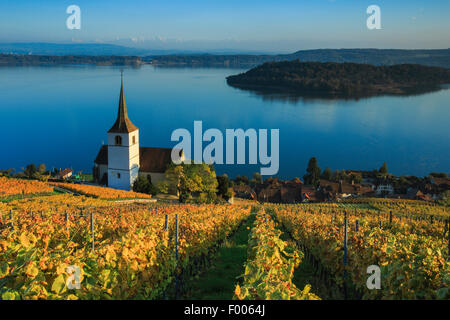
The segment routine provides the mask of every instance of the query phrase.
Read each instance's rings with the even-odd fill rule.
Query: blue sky
[[[384,48],[450,48],[450,1],[436,0],[431,1],[327,0],[221,0],[167,0],[163,1],[141,0],[69,0],[48,1],[28,0],[1,0],[0,5],[0,42],[97,42],[114,43],[138,47],[162,49],[228,49],[284,52],[315,48],[369,47]],[[381,9],[382,30],[368,30],[366,26],[366,7],[376,3]],[[66,7],[76,3],[81,9],[81,30],[67,30],[66,25]]]

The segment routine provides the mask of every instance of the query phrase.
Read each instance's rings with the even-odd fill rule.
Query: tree
[[[384,175],[386,175],[388,172],[388,170],[386,162],[385,161],[383,165],[379,170],[379,172]]]
[[[262,177],[260,173],[259,172],[255,172],[253,175],[253,177],[254,181],[258,184],[262,184]]]
[[[433,172],[428,176],[435,178],[446,178],[449,176],[445,173],[441,173]]]
[[[362,182],[362,176],[360,175],[355,174],[351,173],[348,178],[349,179],[348,181],[349,183],[353,182],[358,184]]]
[[[440,195],[440,200],[438,202],[442,205],[446,206],[450,206],[450,190],[447,190]]]
[[[143,176],[139,176],[134,182],[132,187],[134,192],[144,193],[149,194],[150,192],[150,184],[148,179]]]
[[[314,156],[309,160],[308,164],[307,173],[303,177],[305,184],[315,185],[313,186],[317,187],[320,180],[321,169],[318,166],[317,160]]]
[[[223,199],[228,200],[230,197],[231,199],[230,185],[230,181],[227,175],[225,174],[221,176],[217,176],[218,186],[218,190],[217,195],[223,198]]]
[[[328,167],[326,167],[323,172],[322,175],[322,179],[327,180],[331,180],[332,178],[332,172],[330,168]]]
[[[248,177],[244,175],[242,176],[237,176],[235,180],[236,184],[239,185],[248,185],[249,183],[250,182]]]
[[[36,174],[37,170],[35,164],[30,164],[28,165],[27,165],[24,171],[24,173],[27,177],[31,178]]]
[[[44,174],[46,171],[46,165],[44,164],[39,164],[38,168],[37,169],[38,173],[40,174]]]
[[[212,166],[203,163],[201,164],[185,164],[169,166],[165,173],[167,185],[167,190],[172,190],[177,193],[180,202],[184,202],[190,198],[196,197],[204,199],[206,201],[211,202],[216,200],[216,196],[218,184],[215,172]]]

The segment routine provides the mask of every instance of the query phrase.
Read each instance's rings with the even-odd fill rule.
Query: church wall
[[[102,177],[103,179],[104,174],[107,174],[108,173],[108,169],[107,165],[98,165],[99,171],[99,180],[101,181]]]
[[[132,186],[135,180],[138,178],[139,174],[139,166],[138,168],[137,166],[132,169],[131,168],[130,174],[131,172],[130,179],[130,185]]]
[[[147,177],[147,175],[151,175],[151,180],[153,185],[156,185],[157,182],[165,180],[165,175],[164,173],[160,173],[144,172],[139,172],[139,176]]]
[[[131,177],[130,176],[130,171],[126,170],[113,170],[109,169],[108,172],[108,187],[125,190],[130,190],[131,183],[130,182]],[[120,178],[119,179],[118,174],[120,174]]]

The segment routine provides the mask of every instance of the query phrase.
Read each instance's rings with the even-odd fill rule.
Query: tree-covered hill
[[[198,54],[186,55],[156,55],[144,57],[143,61],[150,61],[154,64],[160,66],[178,66],[201,67],[222,67],[245,68],[251,68],[266,62],[292,61],[298,59],[304,62],[338,62],[342,63],[346,62],[379,65],[412,64],[417,64],[450,68],[450,49],[407,50],[397,49],[326,49],[302,50],[289,54],[267,55],[248,55],[250,54],[230,55]]]
[[[388,66],[377,66],[365,64],[347,63],[339,63],[303,62],[297,61],[270,62],[254,68],[242,74],[230,76],[226,79],[229,85],[244,89],[253,89],[259,91],[284,92],[296,93],[304,95],[317,95],[351,97],[353,96],[360,97],[385,94],[401,95],[419,93],[436,90],[443,84],[450,83],[450,70],[444,68],[407,64]]]

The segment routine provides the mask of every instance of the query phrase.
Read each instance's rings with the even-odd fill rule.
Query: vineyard
[[[409,217],[387,215],[371,210],[359,210],[351,211],[331,205],[311,205],[283,206],[271,206],[275,216],[322,270],[325,277],[354,297],[365,299],[450,299],[450,264],[448,260],[448,250],[450,246],[448,234],[448,222],[435,221],[418,218],[412,212]],[[366,285],[367,275],[367,267],[372,265],[380,266],[384,286],[377,290],[369,290]],[[421,217],[422,211],[416,213]]]
[[[97,198],[106,199],[126,199],[147,198],[151,198],[151,195],[129,191],[125,191],[121,190],[104,187],[97,186],[76,184],[66,183],[49,183],[52,185],[57,187],[61,187],[67,190],[80,194]]]
[[[21,180],[4,177],[0,175],[0,198],[13,195],[36,194],[53,192],[53,187],[44,182],[33,180]]]
[[[310,281],[335,288],[347,299],[449,299],[450,268],[449,255],[449,214],[446,207],[429,205],[422,202],[379,199],[348,200],[342,203],[329,203],[286,205],[267,204],[261,205],[187,205],[140,203],[120,203],[109,200],[117,197],[108,191],[102,192],[87,185],[63,185],[90,195],[58,194],[39,196],[41,189],[29,189],[37,194],[31,198],[20,198],[0,203],[0,295],[2,299],[185,299],[187,287],[193,287],[201,297],[203,289],[196,284],[208,285],[208,275],[231,272],[229,265],[235,265],[238,274],[231,276],[225,293],[227,299],[314,300],[331,298],[326,292],[319,291]],[[244,238],[246,258],[228,256],[228,265],[220,266],[218,252],[232,243],[236,237]],[[379,266],[381,273],[381,289],[369,289],[367,285],[367,268],[372,265]],[[315,272],[304,281],[298,279],[295,271],[307,266]],[[73,267],[79,268],[79,278],[74,278]],[[125,191],[120,191],[124,198],[134,198]],[[79,288],[70,287],[78,282]]]
[[[249,214],[249,210],[237,207],[209,206],[196,207],[184,206],[163,207],[159,206],[127,205],[103,206],[106,201],[76,197],[78,203],[74,204],[70,195],[51,197],[9,203],[8,207],[15,208],[7,215],[3,215],[1,222],[1,236],[0,277],[3,298],[41,299],[149,299],[161,297],[180,271],[207,257],[209,251],[214,245],[228,236]],[[81,281],[82,285],[80,290],[68,290],[66,286],[67,277],[66,270],[71,265],[78,266],[81,270]],[[55,210],[55,200],[65,204]]]
[[[287,246],[286,242],[280,239],[281,231],[277,229],[274,222],[270,216],[258,212],[255,225],[251,232],[249,240],[249,249],[248,260],[244,268],[244,279],[242,287],[237,285],[235,291],[235,298],[241,300],[245,299],[256,300],[317,300],[320,298],[310,292],[310,287],[308,284],[303,290],[299,290],[292,281],[294,270],[299,264],[303,256],[303,252],[298,252]]]

